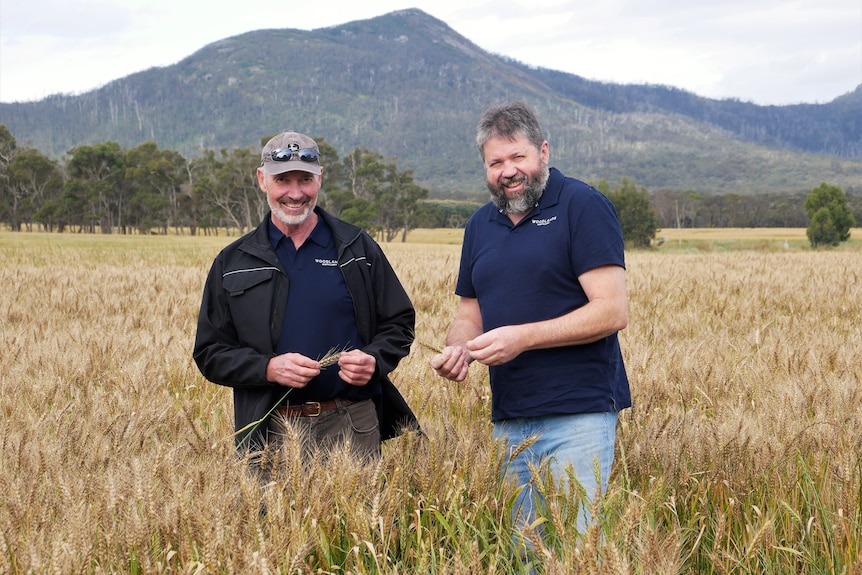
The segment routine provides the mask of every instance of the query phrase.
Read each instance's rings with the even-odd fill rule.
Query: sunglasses
[[[307,148],[294,151],[287,148],[282,148],[274,150],[268,154],[273,162],[285,162],[290,161],[295,158],[301,161],[309,163],[319,163],[319,154],[317,150],[311,148]]]

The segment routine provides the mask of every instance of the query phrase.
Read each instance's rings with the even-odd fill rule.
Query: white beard
[[[267,199],[268,203],[272,212],[278,220],[288,226],[296,226],[300,225],[306,221],[313,211],[316,204],[316,199],[310,203],[306,205],[306,209],[302,214],[296,215],[290,215],[286,214],[279,203],[272,201],[268,196]]]

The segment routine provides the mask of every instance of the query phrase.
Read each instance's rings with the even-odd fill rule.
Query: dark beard
[[[491,194],[491,200],[500,212],[506,214],[524,214],[532,210],[542,196],[549,177],[549,169],[547,164],[543,164],[539,171],[528,176],[521,175],[502,180],[499,186],[487,182],[487,186]],[[504,184],[521,181],[525,181],[524,193],[518,197],[510,200],[505,196]]]

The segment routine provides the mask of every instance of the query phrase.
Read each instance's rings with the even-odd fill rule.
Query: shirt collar
[[[317,223],[307,239],[322,247],[328,247],[333,240],[331,232],[328,226],[323,220],[323,218],[319,217]],[[269,226],[269,235],[270,243],[273,249],[277,250],[281,241],[288,237],[274,224],[271,217],[268,218]]]

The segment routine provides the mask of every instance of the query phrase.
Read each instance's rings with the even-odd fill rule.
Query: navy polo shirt
[[[546,188],[538,205],[516,225],[492,203],[486,204],[473,215],[466,225],[456,295],[478,299],[484,331],[507,325],[516,325],[555,318],[581,307],[589,301],[577,278],[586,271],[607,265],[625,266],[621,227],[613,204],[602,194],[587,184],[564,176],[552,167]],[[583,345],[527,351],[506,364],[489,367],[492,395],[492,420],[562,414],[617,411],[631,405],[630,391],[617,336],[614,334],[596,342]]]
[[[282,330],[275,350],[277,354],[296,352],[316,360],[321,358],[333,348],[344,351],[364,346],[358,330],[353,303],[337,261],[337,250],[330,228],[319,218],[316,227],[297,251],[291,239],[283,234],[270,219],[269,230],[270,241],[289,279],[288,296]],[[346,383],[338,376],[338,365],[326,367],[304,388],[291,390],[287,398],[288,403],[295,404],[310,401],[326,401],[337,397],[358,400],[370,398],[380,393],[379,384],[374,380],[365,386],[353,386]]]

